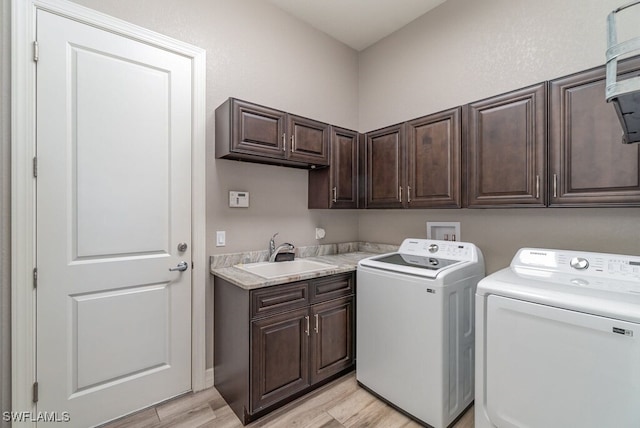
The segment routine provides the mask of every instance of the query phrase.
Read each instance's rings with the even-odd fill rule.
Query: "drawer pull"
[[[319,333],[319,325],[318,314],[315,314],[315,329],[314,329],[316,334]]]
[[[308,337],[310,334],[310,318],[309,316],[305,316],[306,324],[306,328],[305,332],[307,335]]]

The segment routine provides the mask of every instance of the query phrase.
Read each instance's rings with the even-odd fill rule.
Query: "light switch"
[[[226,235],[225,231],[216,231],[216,246],[218,247],[225,246],[226,244]]]
[[[229,207],[236,208],[242,207],[245,208],[249,207],[249,192],[235,191],[229,191]]]

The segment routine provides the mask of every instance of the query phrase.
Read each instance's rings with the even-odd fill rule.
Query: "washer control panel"
[[[426,239],[409,239],[404,240],[398,251],[401,254],[408,254],[427,257],[435,257],[460,261],[477,261],[478,257],[477,252],[477,248],[474,244],[463,242]]]

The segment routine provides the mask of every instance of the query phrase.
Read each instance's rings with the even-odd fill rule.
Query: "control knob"
[[[430,253],[434,253],[438,251],[439,248],[437,244],[430,244],[428,248],[428,250]]]
[[[579,270],[583,270],[588,268],[589,264],[588,260],[584,258],[580,257],[573,257],[570,261],[570,266],[575,269]]]

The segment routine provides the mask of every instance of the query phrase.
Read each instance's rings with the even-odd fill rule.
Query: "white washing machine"
[[[509,267],[488,276],[478,284],[476,299],[476,375],[475,428],[481,428],[609,428],[640,428],[640,257],[598,253],[526,248],[519,250]]]
[[[406,238],[397,252],[372,257],[360,261],[357,270],[357,293],[356,376],[359,384],[418,421],[436,428],[448,427],[473,401],[474,385],[474,296],[477,283],[484,275],[484,262],[481,251],[474,245],[469,243]]]

